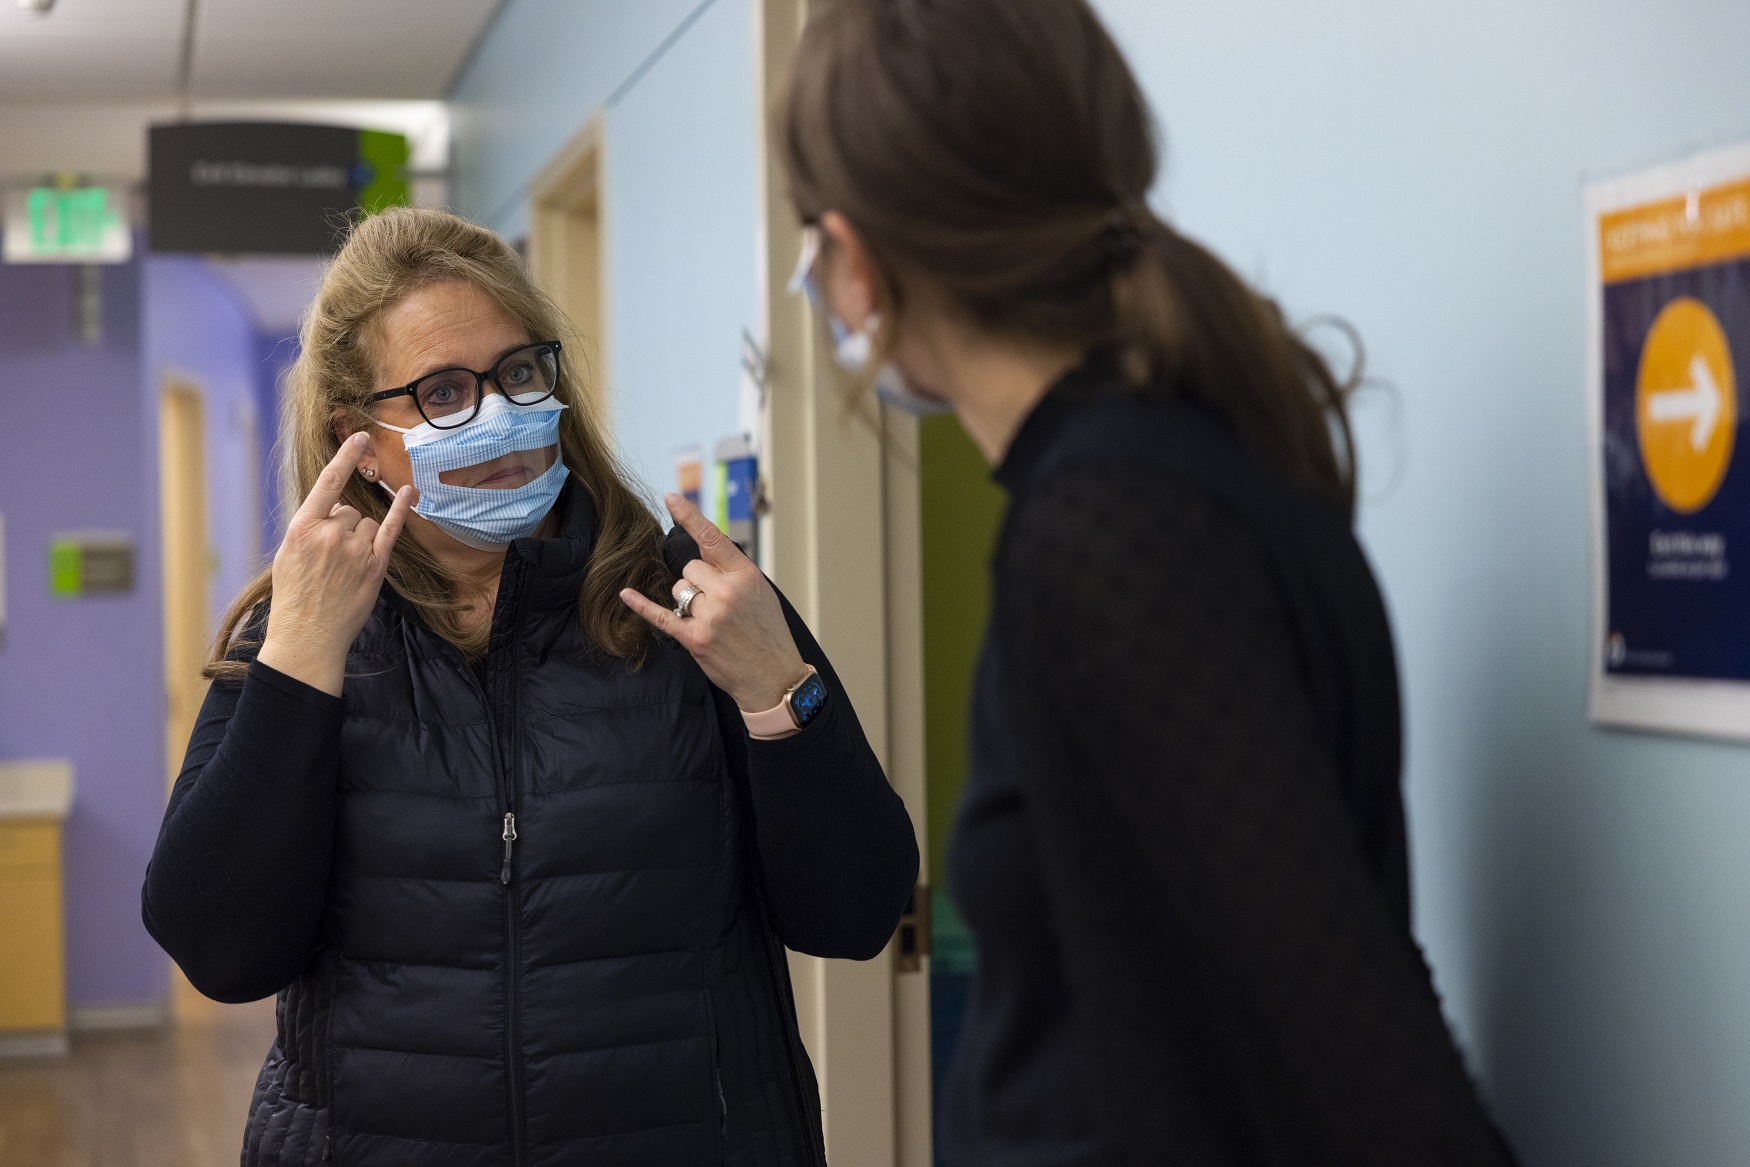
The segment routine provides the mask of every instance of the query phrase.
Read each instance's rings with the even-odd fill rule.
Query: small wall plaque
[[[50,539],[48,562],[51,594],[59,598],[77,598],[87,596],[131,593],[134,586],[135,545],[133,539],[124,532],[102,531],[77,531],[57,534]]]

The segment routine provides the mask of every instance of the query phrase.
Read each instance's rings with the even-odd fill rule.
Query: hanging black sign
[[[187,123],[152,127],[149,132],[148,229],[150,248],[155,251],[236,254],[328,254],[336,250],[351,214],[360,209],[370,212],[408,203],[407,142],[403,135],[333,126],[274,123]]]

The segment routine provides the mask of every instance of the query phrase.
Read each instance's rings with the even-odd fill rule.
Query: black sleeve
[[[1001,659],[1019,701],[1007,731],[1020,766],[1094,1104],[1118,1162],[1157,1163],[1163,1147],[1183,1148],[1185,1163],[1495,1165],[1512,1161],[1466,1073],[1419,950],[1372,879],[1303,675],[1283,587],[1255,538],[1198,488],[1119,468],[1062,468],[1031,496],[1004,557],[1015,581],[1013,606],[999,613]]]
[[[343,701],[254,661],[242,683],[214,682],[204,701],[148,867],[142,895],[144,926],[203,994],[222,1002],[244,1002],[272,995],[298,978],[314,953],[327,892],[333,840]]]
[[[767,914],[779,939],[790,949],[814,956],[867,960],[884,951],[919,875],[919,856],[914,829],[903,802],[891,786],[865,736],[844,687],[801,617],[780,591],[778,599],[803,660],[815,667],[830,693],[824,709],[801,731],[787,738],[769,741],[751,740],[732,697],[714,687],[713,694],[732,774],[751,816],[757,862]],[[698,553],[692,540],[677,526],[664,549],[675,572]]]

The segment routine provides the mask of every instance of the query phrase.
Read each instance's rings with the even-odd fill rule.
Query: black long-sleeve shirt
[[[336,810],[336,788],[345,702],[254,661],[242,683],[215,681],[205,700],[170,800],[143,890],[143,916],[148,930],[202,992],[220,1001],[248,1001],[274,994],[301,974],[314,954],[326,905]],[[814,955],[867,960],[881,951],[891,934],[896,909],[915,879],[919,857],[910,820],[868,745],[843,686],[798,613],[783,599],[785,617],[803,658],[817,669],[831,693],[825,707],[802,731],[786,739],[751,740],[732,698],[712,687],[731,775],[752,811],[759,877],[771,926],[785,946]]]
[[[1097,366],[1070,375],[1026,422],[997,476],[1013,496],[994,568],[996,602],[976,685],[972,774],[949,854],[951,888],[978,940],[980,972],[946,1104],[947,1144],[954,1167],[1110,1165],[1501,1165],[1512,1161],[1468,1078],[1409,928],[1397,767],[1395,675],[1382,611],[1340,514],[1270,483],[1209,418],[1177,424],[1132,401],[1108,424],[1085,419],[1127,392]],[[1347,700],[1370,741],[1342,747],[1317,694],[1334,688],[1323,668],[1376,659]],[[1369,747],[1389,759],[1359,783],[1341,760]],[[1344,629],[1315,660],[1305,631],[1310,608],[1319,627]],[[1173,462],[1202,458],[1215,470],[1202,477]],[[1327,569],[1355,586],[1320,590]],[[1266,491],[1256,510],[1231,504]]]

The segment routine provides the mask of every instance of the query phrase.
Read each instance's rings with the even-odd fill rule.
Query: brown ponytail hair
[[[1155,216],[1145,201],[1158,167],[1154,128],[1146,102],[1124,58],[1085,0],[829,0],[804,31],[778,112],[792,199],[805,223],[833,209],[849,219],[888,280],[884,317],[902,327],[906,283],[925,281],[985,331],[1036,342],[1116,349],[1127,379],[1140,391],[1172,392],[1204,402],[1227,418],[1249,445],[1284,474],[1354,512],[1353,446],[1344,405],[1349,386],[1285,320],[1275,303],[1252,290],[1223,262]]]
[[[572,477],[595,504],[596,536],[579,596],[579,616],[596,647],[613,657],[639,663],[649,642],[650,628],[617,597],[627,585],[663,602],[671,579],[661,555],[661,529],[614,456],[590,396],[582,391],[572,353],[582,350],[566,317],[533,283],[515,252],[493,233],[442,210],[397,208],[360,220],[328,269],[300,330],[300,353],[287,376],[281,417],[282,497],[295,510],[339,448],[333,418],[338,407],[359,430],[375,424],[366,399],[377,385],[376,323],[385,311],[419,288],[454,280],[466,281],[486,294],[534,339],[562,341],[556,397],[568,406],[560,419],[559,452]],[[416,609],[427,626],[472,658],[484,655],[491,630],[483,622],[463,623],[465,606],[440,563],[404,532],[392,551],[387,583]],[[209,678],[240,679],[259,641],[244,640],[246,621],[272,593],[271,567],[249,584],[222,619],[219,635],[203,674]],[[344,488],[340,501],[381,522],[388,510],[388,494],[354,474]]]

